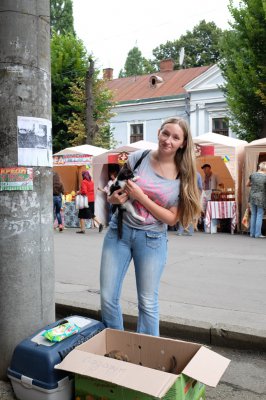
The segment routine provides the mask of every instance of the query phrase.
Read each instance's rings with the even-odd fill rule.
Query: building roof
[[[210,66],[199,67],[168,71],[160,71],[146,75],[133,76],[124,78],[120,78],[107,81],[106,82],[107,87],[114,93],[114,102],[127,102],[145,99],[152,99],[170,97],[175,97],[187,93],[184,86],[197,77],[202,74],[210,68]]]

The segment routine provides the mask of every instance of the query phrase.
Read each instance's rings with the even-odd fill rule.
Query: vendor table
[[[231,219],[231,234],[234,234],[237,222],[237,212],[236,201],[208,201],[207,204],[206,212],[205,217],[205,231],[208,233],[214,233],[213,228],[212,230],[213,223],[212,225],[212,220],[217,219],[223,219],[227,218]]]
[[[78,211],[75,206],[75,202],[65,202],[63,206],[64,220],[64,226],[69,228],[71,227],[75,228],[80,226],[79,223],[78,215]],[[89,220],[85,220],[85,226],[86,228],[90,228],[91,226],[91,221]]]

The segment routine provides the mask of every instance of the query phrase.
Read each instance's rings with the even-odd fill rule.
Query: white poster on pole
[[[46,119],[41,118],[29,117],[17,116],[18,142],[18,166],[47,166],[52,167],[53,164],[52,159],[52,144],[51,121]]]

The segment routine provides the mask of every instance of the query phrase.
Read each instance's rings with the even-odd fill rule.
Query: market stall
[[[147,149],[157,149],[157,143],[142,140],[137,142],[110,150],[101,155],[93,157],[93,171],[95,190],[95,211],[101,221],[106,225],[108,220],[108,209],[107,205],[106,194],[103,193],[97,190],[98,187],[103,188],[108,181],[108,169],[116,165],[122,166],[131,152],[142,149],[144,150]]]
[[[242,184],[243,188],[242,199],[243,204],[242,211],[242,218],[246,208],[248,204],[249,189],[246,185],[250,175],[257,170],[260,162],[266,161],[266,138],[264,138],[253,141],[245,146],[244,160],[243,173],[243,179]],[[266,216],[264,216],[264,224],[265,226]]]
[[[204,180],[204,174],[201,168],[202,165],[206,163],[210,164],[213,172],[218,177],[218,181],[220,185],[221,195],[224,198],[220,201],[228,200],[236,202],[237,223],[236,225],[239,230],[239,215],[241,208],[242,196],[241,192],[242,184],[242,170],[244,159],[244,149],[247,142],[245,141],[210,132],[193,138],[197,156],[197,169]],[[219,199],[212,199],[217,201]]]
[[[93,158],[107,152],[107,150],[99,147],[88,145],[80,145],[82,146],[69,147],[53,155],[53,170],[58,173],[63,183],[65,189],[64,204],[64,223],[66,227],[79,227],[79,222],[77,215],[78,213],[75,207],[75,203],[74,201],[76,192],[79,190],[82,178],[82,170],[88,169],[93,177]],[[90,227],[90,221],[87,221],[87,227]]]

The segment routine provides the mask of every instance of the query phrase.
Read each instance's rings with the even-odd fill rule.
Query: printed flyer
[[[48,166],[52,167],[52,142],[51,125],[51,121],[46,119],[41,118],[29,117],[17,116],[18,140],[18,164],[21,166]]]
[[[17,167],[12,168],[0,168],[0,191],[19,190],[33,190],[33,168]]]

